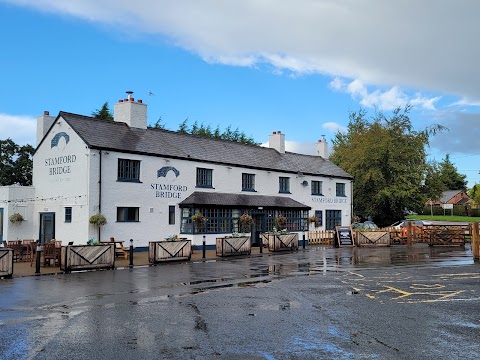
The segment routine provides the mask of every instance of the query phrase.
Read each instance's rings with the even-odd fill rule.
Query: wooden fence
[[[467,225],[440,225],[410,226],[410,234],[408,234],[408,228],[396,228],[390,227],[372,230],[370,228],[367,232],[379,232],[383,233],[388,232],[390,238],[389,243],[392,245],[398,244],[406,246],[409,235],[412,243],[424,243],[433,246],[463,246],[465,242],[470,240],[472,233],[472,224]],[[321,231],[308,231],[308,245],[334,245],[334,230],[323,230]],[[357,233],[364,233],[354,229],[353,234],[355,239],[355,243],[358,245]],[[362,238],[361,245],[370,243]],[[383,241],[380,244],[385,245],[388,243]]]
[[[309,231],[308,234],[308,244],[311,245],[333,245],[334,243],[334,231],[332,230],[323,230],[321,231]]]

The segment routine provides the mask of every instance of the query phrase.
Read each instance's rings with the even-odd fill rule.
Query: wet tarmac
[[[434,247],[418,244],[409,250],[404,245],[381,248],[336,248],[320,246],[292,252],[216,260],[169,264],[150,267],[19,278],[0,281],[0,359],[213,359],[407,359],[418,358],[427,359],[478,358],[480,331],[480,264],[473,262],[470,247]]]

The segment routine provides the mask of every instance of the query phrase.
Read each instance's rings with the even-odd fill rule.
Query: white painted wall
[[[2,240],[6,241],[30,239],[37,239],[38,235],[34,233],[33,218],[33,199],[35,196],[35,189],[31,186],[21,186],[14,185],[10,186],[0,186],[0,206],[3,210],[3,217],[0,221],[0,225],[3,229]],[[15,213],[20,213],[23,217],[25,221],[18,223],[11,223],[9,220],[10,216]]]
[[[90,151],[85,144],[61,117],[56,122],[33,157],[33,183],[36,189],[34,211],[34,227],[39,230],[39,224],[40,212],[55,212],[55,239],[62,240],[64,244],[72,241],[85,244],[89,237],[88,217],[89,211],[89,186],[90,176],[89,171]],[[72,223],[65,223],[65,207],[72,207]],[[56,146],[52,146],[52,140],[60,133],[65,133],[68,137],[68,143],[65,137],[61,137]]]
[[[56,233],[55,237],[65,243],[72,241],[77,244],[84,244],[91,238],[98,239],[98,230],[88,222],[90,216],[99,212],[100,157],[102,162],[101,185],[101,212],[107,217],[107,224],[101,229],[100,241],[106,241],[111,237],[126,241],[133,238],[135,247],[147,246],[149,241],[161,240],[180,231],[180,211],[178,204],[194,191],[253,194],[275,196],[286,196],[312,207],[311,215],[317,210],[323,210],[323,229],[325,225],[325,210],[342,210],[342,225],[350,225],[351,209],[351,182],[346,180],[307,176],[269,171],[257,170],[134,154],[124,154],[112,151],[89,149],[61,117],[55,124],[34,155],[33,180],[36,191],[30,233],[38,235],[40,212],[55,212]],[[117,181],[118,158],[141,160],[141,183],[134,183]],[[196,167],[213,168],[213,189],[196,188]],[[139,222],[117,222],[117,207],[139,207]],[[242,192],[241,187],[243,172],[255,174],[255,193]],[[289,177],[291,194],[278,194],[280,176]],[[311,196],[311,180],[323,181],[323,196]],[[157,171],[165,166],[175,167],[180,173],[177,178],[171,170],[166,177],[157,177]],[[335,197],[335,185],[338,181],[346,184],[346,197]],[[175,225],[168,225],[168,210],[170,205],[175,206],[176,212]],[[65,223],[64,215],[66,206],[72,207],[72,223]],[[201,245],[203,235],[183,235],[193,240],[195,245]],[[62,133],[68,134],[68,142],[62,136],[56,146],[52,146],[52,139]],[[217,234],[205,235],[208,246],[214,244]],[[161,187],[171,186],[172,190],[162,197]],[[67,163],[54,164],[63,158]],[[301,185],[303,181],[308,181],[308,186]],[[54,169],[62,167],[61,174]]]

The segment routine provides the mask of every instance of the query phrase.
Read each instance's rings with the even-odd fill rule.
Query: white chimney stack
[[[49,111],[44,111],[44,114],[37,117],[37,126],[36,141],[36,145],[38,146],[47,132],[54,122],[56,118],[49,115]]]
[[[136,103],[135,100],[132,96],[133,92],[131,91],[127,91],[127,98],[123,100],[119,100],[119,102],[114,105],[114,121],[126,123],[128,126],[138,128],[147,129],[147,105],[142,102],[142,100],[138,100]]]
[[[269,135],[269,147],[274,149],[278,151],[279,153],[284,154],[285,152],[285,135],[283,134],[279,131],[274,131],[273,134]]]
[[[328,149],[328,144],[326,140],[325,135],[322,135],[322,139],[320,140],[318,140],[316,148],[317,152],[317,156],[319,156],[327,160],[329,158]]]

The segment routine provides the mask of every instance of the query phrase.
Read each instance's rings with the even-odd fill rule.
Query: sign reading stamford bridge
[[[161,198],[173,198],[180,199],[183,193],[184,193],[188,190],[187,186],[183,185],[174,184],[156,183],[151,183],[151,189],[155,191],[155,196]],[[173,172],[176,178],[181,174],[175,167],[169,166],[165,166],[167,167],[163,167],[157,171],[157,178],[166,177],[169,172]]]

